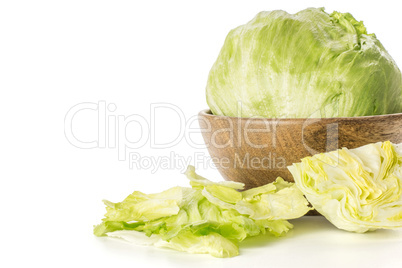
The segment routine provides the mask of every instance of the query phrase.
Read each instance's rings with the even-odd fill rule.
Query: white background
[[[135,246],[109,239],[97,238],[92,235],[92,226],[100,222],[104,212],[103,199],[119,201],[134,190],[156,192],[174,186],[187,184],[179,160],[166,168],[130,168],[129,161],[119,160],[117,148],[108,143],[102,148],[85,149],[74,147],[64,134],[65,116],[73,106],[86,102],[96,105],[101,101],[114,104],[117,109],[106,114],[112,118],[125,117],[132,115],[141,116],[150,124],[151,103],[168,103],[178,107],[185,117],[181,123],[177,112],[171,109],[159,110],[155,117],[155,132],[151,135],[149,129],[139,130],[139,124],[131,123],[121,133],[133,139],[154,138],[157,143],[167,143],[179,136],[179,142],[167,148],[155,149],[150,140],[138,149],[127,149],[143,158],[166,159],[173,152],[194,164],[196,154],[207,156],[205,148],[192,146],[179,131],[198,127],[196,122],[186,127],[183,124],[207,106],[204,93],[208,72],[215,60],[229,30],[252,19],[258,11],[280,9],[293,13],[305,8],[325,6],[327,11],[351,12],[358,20],[363,20],[370,33],[374,32],[399,65],[402,65],[400,8],[397,1],[135,1],[1,1],[0,8],[0,121],[1,164],[0,177],[1,222],[2,267],[19,267],[37,264],[43,267],[202,267],[269,267],[338,267],[342,264],[346,267],[401,267],[402,231],[382,231],[361,235],[339,231],[322,218],[304,218],[295,221],[295,229],[286,237],[279,239],[264,237],[249,239],[240,250],[241,256],[230,259],[218,259],[203,255],[193,255],[167,250]],[[98,135],[98,116],[96,111],[89,110],[75,114],[72,129],[78,140],[85,141],[97,140]],[[195,162],[200,173],[214,180],[221,179],[216,169]],[[193,143],[201,143],[200,133],[190,135]]]

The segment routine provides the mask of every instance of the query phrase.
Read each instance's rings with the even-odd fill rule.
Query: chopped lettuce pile
[[[207,103],[214,115],[245,117],[265,117],[269,118],[348,117],[397,113],[402,112],[402,77],[397,65],[374,34],[369,34],[362,22],[357,21],[351,14],[338,12],[326,13],[323,8],[309,8],[294,14],[279,10],[258,13],[251,21],[232,30],[228,34],[217,59],[210,71],[206,88]]]
[[[196,174],[193,166],[189,166],[186,173],[192,188],[180,187],[175,187],[156,194],[146,194],[136,191],[131,194],[121,202],[115,203],[104,201],[107,211],[102,223],[94,227],[94,234],[98,236],[107,236],[123,238],[128,241],[140,241],[160,247],[165,247],[192,253],[208,253],[216,257],[231,257],[239,254],[238,243],[248,237],[263,234],[267,232],[277,236],[283,235],[293,227],[287,220],[301,217],[311,209],[301,191],[292,183],[286,182],[280,177],[273,183],[241,192],[239,191],[245,186],[241,183],[227,181],[216,183],[208,180]],[[148,239],[140,238],[140,233],[146,235]]]
[[[239,243],[248,237],[268,233],[278,236],[285,234],[293,227],[287,220],[301,217],[311,210],[309,203],[339,229],[361,233],[381,228],[388,229],[402,227],[402,144],[396,145],[388,141],[368,145],[358,148],[349,150],[345,148],[335,151],[304,158],[301,163],[296,163],[288,167],[295,179],[295,183],[286,182],[280,177],[273,183],[243,191],[244,184],[230,181],[213,182],[195,173],[195,168],[190,165],[185,173],[192,187],[174,187],[163,192],[155,194],[145,194],[136,190],[120,203],[104,201],[107,211],[102,223],[94,227],[94,235],[117,237],[128,241],[194,253],[207,253],[216,257],[232,257],[239,254]]]
[[[296,184],[316,210],[324,216],[337,227],[344,230],[361,233],[381,228],[388,229],[402,227],[402,144],[396,145],[389,142],[371,144],[355,149],[349,150],[345,148],[328,153],[320,154],[302,159],[301,163],[294,164],[289,168],[295,180]]]

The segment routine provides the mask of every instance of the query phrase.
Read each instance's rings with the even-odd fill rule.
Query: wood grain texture
[[[361,117],[339,118],[279,119],[253,118],[242,118],[219,116],[212,115],[208,109],[199,113],[199,123],[205,143],[219,171],[225,180],[231,180],[245,183],[247,189],[263,185],[272,182],[279,176],[288,181],[293,181],[293,177],[287,169],[287,166],[300,161],[304,157],[335,150],[344,147],[351,149],[371,143],[389,140],[394,143],[402,143],[402,113],[397,114]]]

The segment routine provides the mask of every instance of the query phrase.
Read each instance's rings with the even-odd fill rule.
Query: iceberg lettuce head
[[[356,20],[351,14],[335,12],[328,14],[321,8],[309,8],[292,15],[280,10],[268,12],[261,12],[249,22],[230,31],[215,63],[210,71],[206,89],[207,102],[213,114],[228,116],[280,118],[333,117],[349,117],[397,113],[402,112],[402,86],[401,73],[394,61],[374,34],[368,34],[364,24]]]

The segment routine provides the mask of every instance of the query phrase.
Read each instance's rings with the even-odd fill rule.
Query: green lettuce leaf
[[[371,144],[358,148],[349,150],[345,148],[336,151],[320,154],[302,159],[301,163],[294,164],[288,168],[292,174],[299,189],[303,192],[314,208],[340,229],[361,233],[381,228],[388,229],[402,227],[402,144],[397,145],[387,142]]]
[[[293,219],[298,218],[306,214],[311,208],[308,207],[309,203],[304,197],[302,192],[298,189],[294,183],[287,182],[279,177],[276,181],[270,184],[242,192],[244,198],[236,204],[236,210],[243,214],[249,215],[251,219],[262,220],[266,219],[270,220]]]
[[[160,193],[147,195],[137,191],[128,196],[124,201],[117,203],[113,203],[104,199],[107,211],[105,216],[112,221],[140,221],[151,220],[166,216],[176,215],[180,209],[180,203],[182,199],[183,191],[182,187],[175,187]]]
[[[288,183],[279,178],[271,184],[241,192],[236,191],[243,188],[243,184],[235,182],[213,182],[196,174],[194,166],[189,166],[185,174],[189,180],[191,188],[181,187],[175,187],[158,194],[145,194],[137,191],[128,196],[124,201],[117,203],[105,201],[107,211],[101,224],[94,227],[94,234],[98,236],[106,236],[119,237],[129,241],[137,240],[137,233],[142,233],[150,239],[146,244],[150,244],[160,247],[165,247],[192,253],[207,253],[217,257],[230,257],[238,255],[238,243],[249,237],[269,233],[276,236],[280,236],[288,232],[293,226],[285,220],[300,217],[309,210],[308,203],[301,193],[292,183]],[[138,240],[144,242],[143,238]]]

